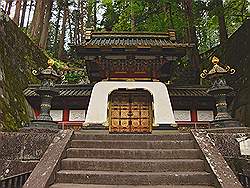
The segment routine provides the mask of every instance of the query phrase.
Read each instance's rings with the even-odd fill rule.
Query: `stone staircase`
[[[78,132],[74,134],[67,152],[66,158],[61,161],[60,169],[56,174],[56,182],[50,188],[130,188],[140,188],[144,187],[149,188],[171,188],[213,188],[214,176],[205,170],[205,162],[202,158],[201,150],[197,149],[194,139],[191,134],[179,134],[153,135],[116,134],[110,135],[106,134],[86,134]]]

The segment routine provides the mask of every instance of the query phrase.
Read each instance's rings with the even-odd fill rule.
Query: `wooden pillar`
[[[197,114],[197,110],[195,109],[191,109],[191,121],[193,122],[197,122],[198,120]]]
[[[65,108],[63,111],[63,122],[65,122],[69,121],[69,109]]]
[[[34,109],[35,118],[37,119],[39,117],[40,113],[41,112],[37,109]]]

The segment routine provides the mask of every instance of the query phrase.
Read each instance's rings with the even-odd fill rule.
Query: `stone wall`
[[[29,116],[31,115],[28,108],[26,100],[23,94],[23,89],[26,88],[29,83],[36,83],[38,82],[31,72],[32,70],[37,69],[46,65],[47,58],[41,50],[30,40],[28,36],[17,27],[14,22],[1,12],[0,13],[0,128],[9,131],[18,130],[16,129],[29,121]]]
[[[0,132],[0,141],[1,139],[0,146],[1,150],[0,151],[0,179],[33,170],[36,164],[37,164],[52,141],[56,133],[50,132],[39,133],[31,131],[27,131],[26,133],[24,132]]]
[[[208,131],[208,135],[213,141],[215,145],[223,156],[229,165],[235,173],[235,174],[242,173],[246,174],[250,177],[250,156],[242,156],[240,150],[240,145],[237,139],[244,137],[250,137],[250,129],[248,128],[237,128],[233,129],[229,129],[223,130],[224,129],[218,130],[212,130]]]
[[[226,64],[230,65],[231,67],[236,69],[236,73],[228,80],[230,85],[234,87],[237,92],[232,107],[233,112],[233,116],[237,118],[244,125],[250,127],[250,115],[249,117],[250,109],[250,73],[249,75],[250,69],[250,55],[249,51],[250,41],[250,20],[246,20],[244,24],[231,36],[227,44],[225,52],[225,60]]]

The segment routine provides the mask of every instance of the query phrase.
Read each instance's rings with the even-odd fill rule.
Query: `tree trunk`
[[[136,20],[135,13],[133,9],[134,0],[131,0],[131,32],[135,32],[136,30]]]
[[[169,25],[166,27],[169,27],[165,29],[169,30],[167,29],[174,29],[174,24],[173,20],[172,11],[171,3],[164,3],[162,8],[164,13],[165,13],[165,20],[163,21],[167,22],[169,19]]]
[[[8,5],[8,3],[6,1],[4,9],[5,13],[7,13]]]
[[[74,20],[75,20],[74,27],[74,44],[79,44],[80,42],[80,36],[81,38],[79,31],[79,26],[80,28],[79,22],[80,24],[79,18],[80,12],[79,14],[75,14],[74,17],[75,17]]]
[[[223,49],[225,45],[225,42],[226,44],[228,38],[228,34],[227,32],[225,20],[224,11],[223,1],[222,0],[218,0],[219,10],[217,14],[219,23],[219,29],[220,39],[220,43],[222,47]]]
[[[31,36],[36,40],[39,42],[42,28],[43,26],[44,15],[45,7],[45,0],[37,0],[37,3],[36,4],[34,16],[32,21],[31,32]]]
[[[71,16],[70,12],[68,12],[69,16],[68,14],[68,19],[69,31],[70,43],[73,44],[73,36],[72,27],[71,20]]]
[[[67,3],[65,3],[64,8],[63,21],[62,25],[62,29],[60,37],[58,52],[58,55],[59,59],[62,59],[64,54],[64,42],[66,29],[66,25],[68,14],[68,7]]]
[[[57,52],[58,48],[58,37],[59,29],[60,25],[59,25],[61,17],[61,6],[59,6],[59,8],[56,22],[55,27],[55,33],[54,37],[55,36],[54,41],[54,45],[53,46],[56,57],[58,54],[58,50]]]
[[[30,33],[32,37],[34,34],[34,30],[36,22],[37,22],[39,12],[38,8],[39,10],[39,5],[41,1],[42,0],[36,0],[35,3],[36,1],[35,5],[35,9],[33,15],[32,22],[31,20]],[[31,8],[30,6],[30,12],[31,10],[32,6]]]
[[[47,46],[48,36],[49,22],[52,15],[53,0],[47,0],[46,5],[46,12],[44,20],[44,24],[42,30],[41,37],[39,42],[39,46],[43,49],[46,49]]]
[[[98,2],[94,1],[94,5],[93,18],[93,27],[94,31],[96,31],[97,21],[97,3]]]
[[[83,21],[84,17],[84,8],[87,8],[85,7],[84,7],[82,2],[80,1],[82,0],[78,0],[78,7],[80,14],[80,19],[78,23],[80,24],[80,37],[79,35],[80,39],[79,42],[85,41],[84,40],[84,19]],[[88,13],[87,27],[90,27],[91,25],[90,20],[91,20],[90,16],[91,18],[91,13],[88,12],[87,15]],[[87,6],[89,6],[88,4]],[[78,30],[79,32],[79,29]]]
[[[170,25],[170,29],[174,29],[175,28],[173,18],[172,11],[172,7],[170,2],[169,4],[169,13]]]
[[[19,27],[20,16],[20,13],[22,4],[22,0],[16,0],[16,5],[15,14],[13,20]]]
[[[21,18],[20,27],[24,27],[24,23],[25,17],[27,6],[27,0],[23,0],[23,3],[22,14]]]
[[[43,30],[45,15],[46,4],[46,0],[42,0],[41,6],[41,10],[38,21],[39,22],[38,26],[39,25],[36,35],[36,37],[38,41],[38,43],[39,43],[41,36],[42,30]]]
[[[9,0],[8,6],[7,15],[10,15],[11,10],[12,6],[13,0],[11,0],[10,2]]]
[[[33,4],[33,0],[31,0],[30,3],[28,15],[26,27],[26,33],[27,33],[29,25],[31,12]]]
[[[198,48],[198,41],[196,33],[196,29],[194,23],[192,7],[192,0],[183,0],[183,3],[186,17],[188,25],[187,28],[187,42],[191,44],[195,44],[195,45],[189,52],[189,56],[193,66],[193,72],[194,77],[193,84],[199,84],[200,76],[199,78],[200,70],[200,63],[201,61]]]

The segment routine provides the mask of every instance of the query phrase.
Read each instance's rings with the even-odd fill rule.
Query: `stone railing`
[[[214,175],[216,179],[215,183],[216,187],[227,188],[242,188],[241,184],[234,173],[228,165],[224,158],[215,145],[215,144],[209,136],[206,130],[193,130],[191,131],[195,139],[198,146],[201,150],[210,170]]]
[[[73,134],[73,131],[67,130],[61,130],[54,138],[54,139],[44,154],[40,161],[32,172],[30,176],[23,186],[23,188],[45,188],[49,187],[49,185],[53,184],[55,180],[55,176],[60,164],[61,159],[65,157],[66,153],[66,150],[69,146],[69,141],[70,141]]]

